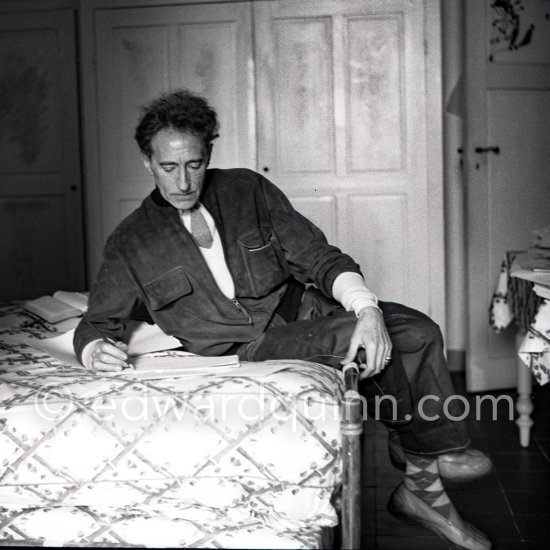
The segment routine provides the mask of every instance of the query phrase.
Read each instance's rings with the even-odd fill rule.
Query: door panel
[[[502,334],[495,334],[488,326],[488,310],[503,257],[507,250],[520,250],[532,245],[532,230],[550,224],[550,187],[548,183],[550,168],[550,137],[547,130],[550,126],[550,54],[547,29],[541,9],[545,3],[538,0],[524,1],[524,9],[507,22],[495,2],[472,0],[467,3],[467,125],[466,146],[468,178],[469,340],[467,363],[467,386],[470,391],[482,391],[516,386],[516,354],[514,330],[510,328]],[[500,146],[500,154],[476,154],[474,148],[490,146]],[[517,36],[516,45],[522,42],[527,30],[536,22],[530,40],[522,46],[514,47],[513,36]]]
[[[74,20],[72,11],[14,14],[2,14],[0,24],[0,233],[3,239],[0,248],[0,299],[30,298],[60,290],[82,290],[84,286],[84,259],[80,189],[79,144]]]
[[[364,247],[371,252],[367,264],[361,266],[369,275],[374,280],[378,282],[377,291],[381,297],[388,297],[389,300],[404,303],[410,303],[407,293],[408,282],[406,273],[403,269],[403,258],[407,257],[408,244],[407,239],[407,212],[406,195],[390,194],[386,196],[381,194],[374,196],[350,196],[350,204],[351,212],[349,230],[349,239],[351,256],[355,258],[364,255]],[[421,285],[427,284],[426,277],[423,277]]]
[[[400,43],[403,37],[402,16],[391,15],[383,18],[348,18],[346,31],[349,47],[344,63],[348,67],[347,94],[349,141],[349,172],[363,172],[381,170],[402,170],[406,152],[405,147],[402,101],[402,47]]]
[[[337,243],[338,231],[337,202],[336,197],[332,196],[325,196],[323,197],[294,197],[292,201],[295,208],[316,225],[323,228],[325,235],[330,243]]]
[[[241,33],[248,35],[249,13],[246,6],[239,8],[232,7],[231,12],[231,20],[227,21],[222,18],[218,21],[210,20],[180,23],[178,27],[178,56],[177,63],[178,81],[187,87],[207,97],[215,107],[220,119],[221,137],[215,143],[213,158],[213,165],[226,168],[235,167],[235,163],[250,162],[245,146],[247,134],[246,100],[253,100],[246,95],[251,91],[242,89],[246,82],[247,60],[250,60],[250,44],[240,46],[239,41]],[[216,12],[216,18],[222,15]]]
[[[100,101],[107,103],[106,116],[101,119],[102,128],[112,137],[110,141],[118,145],[104,151],[104,159],[116,170],[116,183],[131,187],[134,181],[143,179],[143,164],[136,143],[133,138],[133,130],[136,126],[137,108],[161,90],[166,91],[171,87],[169,65],[169,29],[161,26],[148,26],[130,27],[123,25],[112,30],[112,50],[104,52],[107,57],[99,56],[100,82],[105,84],[101,88]],[[108,69],[114,69],[112,62],[116,62],[117,74],[113,75]],[[109,187],[114,187],[111,182],[106,182]]]
[[[276,145],[275,150],[278,154],[276,165],[283,173],[332,173],[334,166],[333,143],[334,127],[332,113],[332,81],[330,19],[319,17],[308,19],[278,19],[273,22],[274,45],[276,54],[273,61],[275,87],[273,101],[277,115],[275,133]],[[262,119],[261,110],[258,117]]]
[[[424,39],[426,35],[423,2],[327,1],[296,2],[284,0],[255,3],[256,49],[258,104],[258,162],[268,177],[285,191],[298,209],[308,206],[307,216],[317,219],[323,231],[335,235],[335,243],[351,254],[362,267],[368,284],[382,299],[401,301],[431,314],[437,312],[438,322],[443,323],[443,300],[437,289],[444,287],[433,282],[444,277],[442,272],[428,274],[433,255],[443,255],[443,250],[429,250],[430,231],[443,232],[438,220],[443,205],[437,205],[436,219],[432,219],[428,193]],[[335,205],[332,217],[312,216],[311,207],[315,199]],[[435,109],[436,118],[442,114]]]

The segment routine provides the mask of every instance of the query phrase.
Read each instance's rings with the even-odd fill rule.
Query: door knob
[[[498,146],[489,146],[487,147],[477,147],[474,149],[475,153],[482,154],[489,153],[493,153],[497,155],[500,154],[500,147]]]

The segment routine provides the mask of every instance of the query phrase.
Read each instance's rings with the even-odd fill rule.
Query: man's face
[[[190,133],[168,128],[160,131],[154,136],[151,142],[152,153],[150,158],[144,156],[144,164],[149,173],[153,175],[155,183],[164,199],[177,209],[184,210],[192,208],[199,200],[203,186],[210,155],[210,151],[200,138]]]

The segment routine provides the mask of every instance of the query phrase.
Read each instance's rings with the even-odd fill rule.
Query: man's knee
[[[434,345],[441,346],[443,345],[443,339],[440,328],[435,322],[428,317],[417,323],[412,324],[410,331],[411,337],[415,339],[421,346],[430,346]]]
[[[339,353],[346,353],[349,347],[351,338],[356,326],[357,320],[354,314],[346,312],[342,312],[339,314],[324,317],[325,322],[322,324],[325,339],[332,337],[333,341],[333,351]]]
[[[337,314],[320,317],[312,321],[307,321],[300,323],[309,328],[308,331],[315,342],[314,347],[318,352],[334,359],[335,364],[339,364],[345,357],[349,349],[351,338],[356,325],[357,320],[354,314],[346,312],[343,310]],[[327,362],[320,356],[311,360],[323,363]]]
[[[443,339],[439,326],[428,316],[418,311],[399,304],[388,303],[383,305],[383,310],[389,333],[397,348],[404,352],[414,352],[429,346],[443,347]]]

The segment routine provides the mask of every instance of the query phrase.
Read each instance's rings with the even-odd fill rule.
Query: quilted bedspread
[[[341,373],[322,365],[297,361],[270,361],[259,363],[243,363],[240,367],[184,377],[141,380],[130,375],[102,376],[65,364],[13,339],[22,333],[37,339],[57,335],[59,327],[47,324],[13,304],[0,307],[0,542],[53,545],[225,547],[254,548],[317,548],[323,545],[322,534],[337,523],[334,503],[341,477],[340,411]]]

